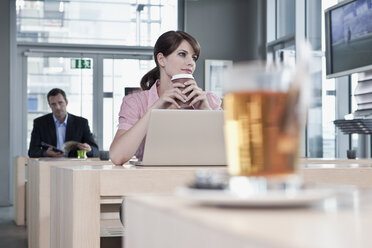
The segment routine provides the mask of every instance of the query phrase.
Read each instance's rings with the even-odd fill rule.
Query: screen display
[[[372,65],[372,0],[357,0],[334,9],[330,11],[330,18],[329,22],[330,28],[330,39],[331,73],[336,73],[344,71],[351,70],[362,67]]]

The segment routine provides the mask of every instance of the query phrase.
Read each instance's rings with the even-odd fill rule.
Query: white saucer
[[[176,189],[176,195],[189,199],[203,205],[209,205],[231,207],[298,207],[311,205],[330,197],[334,195],[331,191],[322,189],[304,189],[292,191],[276,190],[272,190],[243,196],[239,196],[227,190],[205,190],[182,187]]]

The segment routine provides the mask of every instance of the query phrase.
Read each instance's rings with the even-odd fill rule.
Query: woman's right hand
[[[180,108],[179,102],[186,102],[186,96],[181,92],[185,85],[180,83],[174,83],[172,88],[170,88],[163,93],[156,102],[155,102],[151,108],[154,109],[167,109],[172,105],[177,106],[175,107]]]

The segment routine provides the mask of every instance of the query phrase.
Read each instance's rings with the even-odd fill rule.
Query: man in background
[[[88,157],[99,157],[99,150],[90,130],[87,119],[67,113],[66,108],[68,103],[65,92],[61,89],[53,88],[47,95],[48,104],[52,111],[53,112],[35,119],[31,135],[31,139],[28,153],[29,157],[62,157],[66,156],[71,157],[77,157],[77,150],[85,150]],[[63,144],[68,141],[76,141],[77,143],[75,148],[68,152],[68,154],[65,153]]]

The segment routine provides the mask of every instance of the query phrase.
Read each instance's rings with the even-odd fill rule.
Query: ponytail
[[[160,71],[158,67],[155,67],[143,76],[141,80],[140,85],[142,89],[143,90],[147,90],[151,88],[156,81],[157,80],[160,78]]]

